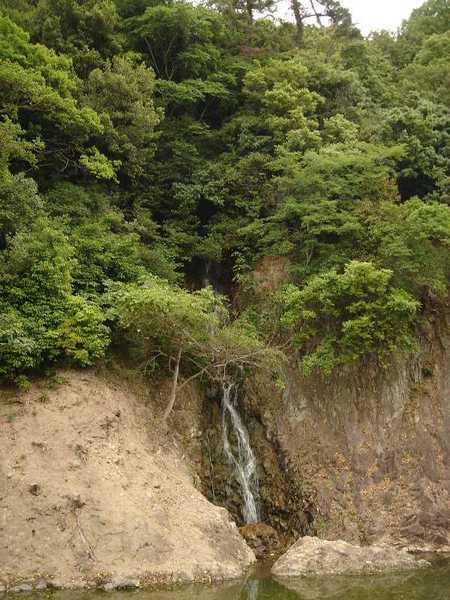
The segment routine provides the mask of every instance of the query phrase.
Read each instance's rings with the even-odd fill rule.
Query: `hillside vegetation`
[[[270,15],[277,7],[271,0],[213,1],[207,4],[149,0],[0,0],[0,378],[24,385],[31,373],[62,363],[89,367],[112,352],[126,351],[138,367],[148,370],[169,369],[188,378],[237,365],[243,369],[276,364],[285,351],[296,351],[305,374],[320,368],[328,374],[343,364],[374,358],[383,366],[394,353],[413,351],[430,306],[437,307],[447,298],[450,270],[450,29],[448,0],[428,0],[405,21],[397,35],[378,31],[365,40],[336,0],[311,3],[292,1],[292,22],[281,22]],[[289,274],[287,286],[272,291],[258,284],[252,273],[265,256],[284,257]]]

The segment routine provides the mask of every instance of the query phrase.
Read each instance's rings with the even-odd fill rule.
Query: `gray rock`
[[[36,581],[34,585],[34,589],[38,591],[42,591],[46,589],[47,589],[47,583],[44,579],[40,579]]]
[[[51,579],[53,580],[47,582],[47,587],[48,587],[54,590],[58,590],[63,589],[65,588],[64,581],[60,579]]]
[[[21,583],[11,588],[9,591],[15,593],[25,593],[32,592],[33,588],[32,584],[26,583]]]
[[[135,589],[140,587],[140,583],[139,580],[135,579],[120,578],[116,578],[105,584],[104,583],[103,589],[106,591],[122,590],[129,589]]]
[[[276,576],[282,578],[316,575],[363,574],[409,570],[430,566],[427,561],[416,559],[404,550],[398,550],[386,545],[361,547],[342,541],[327,541],[307,536],[298,540],[273,566],[272,573]]]

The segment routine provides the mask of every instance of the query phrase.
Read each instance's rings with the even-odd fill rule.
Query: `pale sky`
[[[403,20],[408,18],[413,10],[423,4],[425,0],[341,0],[342,5],[351,10],[354,23],[359,27],[363,34],[367,34],[372,30],[386,29],[392,31],[396,31],[401,24]]]
[[[353,17],[353,21],[359,28],[364,35],[376,30],[385,29],[395,33],[402,23],[403,20],[408,19],[412,11],[423,4],[426,0],[340,0],[343,6],[349,9]],[[290,0],[282,0],[278,7],[277,14],[285,19],[292,21],[293,19],[290,7]],[[309,23],[314,25],[314,19],[310,19]]]

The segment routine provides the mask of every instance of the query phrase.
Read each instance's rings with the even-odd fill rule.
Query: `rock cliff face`
[[[49,390],[37,385],[29,392],[15,397],[4,390],[0,403],[0,587],[21,589],[94,585],[110,587],[126,587],[163,582],[238,578],[255,558],[225,510],[209,503],[193,485],[193,476],[173,437],[158,431],[158,393],[140,395],[129,389],[123,380],[120,385],[92,373],[64,372],[64,382]]]
[[[450,341],[448,315],[436,315],[434,329],[422,342],[422,351],[409,361],[393,363],[387,370],[376,369],[370,365],[357,369],[345,369],[329,380],[317,377],[303,379],[296,368],[286,373],[286,388],[283,395],[263,377],[252,382],[247,391],[247,410],[251,417],[263,424],[266,438],[278,449],[278,456],[290,486],[296,491],[299,501],[291,507],[290,522],[297,522],[300,533],[310,533],[326,539],[342,539],[361,543],[390,542],[413,548],[432,548],[449,546],[450,540]],[[309,516],[305,521],[305,506],[309,507]]]
[[[167,390],[154,385],[129,385],[125,378],[106,378],[92,372],[70,372],[55,387],[42,382],[23,395],[2,390],[0,401],[0,588],[20,586],[129,586],[168,582],[239,577],[255,558],[226,511],[210,502],[197,490],[201,488],[209,499],[230,509],[237,522],[242,525],[240,498],[223,451],[218,394],[187,385],[176,405],[168,433],[158,428]],[[450,547],[450,336],[447,317],[440,314],[417,356],[381,370],[369,364],[360,369],[344,369],[329,380],[315,376],[304,380],[295,367],[286,372],[286,388],[282,393],[266,374],[254,378],[243,388],[238,405],[258,461],[262,520],[276,529],[281,547],[308,533],[324,539],[363,543],[387,543],[420,550]]]

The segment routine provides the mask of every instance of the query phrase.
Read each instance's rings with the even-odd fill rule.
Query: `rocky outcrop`
[[[201,484],[213,503],[228,506],[237,520],[242,502],[223,452],[219,404],[213,392],[205,397],[194,384],[185,386],[172,414],[169,433],[158,428],[166,394],[164,387],[130,385],[125,377],[101,377],[91,372],[66,372],[63,381],[42,382],[23,395],[3,389],[0,398],[0,590],[93,585],[110,589],[176,581],[206,580],[239,577],[255,557],[226,512],[207,501],[197,489]],[[342,369],[328,380],[315,375],[305,380],[294,366],[285,373],[285,391],[260,374],[241,391],[240,407],[259,466],[261,518],[276,529],[281,546],[305,534],[363,544],[387,544],[416,549],[448,549],[450,545],[450,339],[445,315],[440,315],[422,344],[421,352],[411,359],[394,362],[385,371],[370,364],[358,369]],[[272,533],[264,538],[251,528],[244,532],[259,553],[268,554]]]
[[[341,540],[337,541],[327,541],[307,536],[300,539],[282,556],[275,563],[272,568],[273,575],[284,578],[319,575],[338,575],[347,574],[352,575],[409,570],[429,566],[428,562],[416,559],[404,550],[400,550],[387,546],[371,546],[363,547],[350,544]]]
[[[280,541],[277,531],[272,527],[264,523],[250,523],[239,528],[240,533],[247,543],[254,551],[257,558],[264,558],[275,555],[280,546]]]
[[[307,532],[311,512],[301,488],[301,481],[294,472],[294,477],[289,477],[289,470],[285,468],[284,453],[274,432],[275,421],[265,421],[261,414],[266,414],[267,407],[274,398],[278,402],[279,390],[273,390],[270,380],[265,387],[261,386],[255,394],[246,394],[243,387],[238,397],[238,409],[248,431],[252,448],[257,460],[257,472],[259,485],[258,498],[259,516],[262,522],[277,531],[279,544],[285,547]],[[240,526],[246,525],[242,513],[242,500],[239,483],[234,474],[234,467],[228,460],[223,448],[223,439],[220,392],[214,390],[204,402],[201,421],[203,430],[200,453],[202,460],[193,462],[200,465],[199,473],[202,481],[202,490],[211,502],[226,507]],[[195,421],[196,409],[191,403],[190,422]],[[181,407],[174,410],[174,423],[178,423]],[[277,545],[268,552],[278,551]],[[231,441],[237,451],[236,440]],[[249,532],[253,537],[254,531],[250,527]],[[187,420],[182,416],[183,426]]]
[[[192,473],[172,435],[158,429],[158,394],[132,391],[128,385],[87,372],[66,372],[63,381],[35,385],[30,392],[18,396],[6,391],[2,391],[0,438],[0,587],[23,589],[54,587],[80,587],[93,585],[107,589],[132,587],[177,581],[206,581],[240,577],[255,556],[243,539],[226,511],[209,503],[194,486]]]
[[[331,540],[340,539],[363,544],[384,542],[417,550],[450,549],[450,338],[449,313],[441,309],[429,318],[435,323],[423,336],[419,353],[407,358],[394,360],[384,369],[370,363],[354,368],[341,368],[331,377],[322,377],[317,373],[305,379],[294,364],[285,374],[285,388],[282,393],[266,377],[259,375],[248,386],[246,395],[247,413],[256,415],[277,453],[290,488],[289,499],[298,498],[296,506],[292,501],[289,506],[290,521],[300,534],[308,534]],[[270,480],[261,477],[261,487]],[[305,523],[305,506],[308,519]]]

